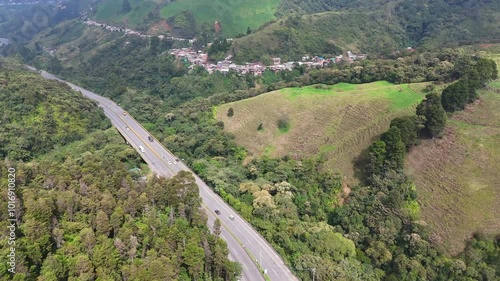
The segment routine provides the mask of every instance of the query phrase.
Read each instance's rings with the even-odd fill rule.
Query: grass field
[[[457,254],[463,249],[465,240],[470,237],[474,232],[479,231],[489,234],[500,234],[500,169],[500,80],[490,83],[491,90],[480,91],[481,99],[464,111],[453,114],[448,123],[445,136],[441,139],[423,141],[421,145],[413,149],[409,155],[407,162],[407,171],[413,177],[418,189],[422,213],[422,218],[433,228],[433,238],[441,248],[451,254]],[[496,62],[500,65],[500,55],[495,55]]]
[[[216,118],[224,122],[226,130],[234,134],[238,143],[248,148],[250,157],[265,155],[273,157],[288,155],[294,157],[323,156],[327,159],[325,167],[345,175],[347,183],[356,183],[353,164],[361,151],[369,146],[375,137],[387,130],[390,122],[394,117],[413,114],[415,106],[423,99],[422,91],[428,83],[396,85],[383,81],[373,83],[356,85],[344,83],[331,86],[319,85],[300,88],[289,88],[264,94],[253,98],[222,105],[217,109]],[[279,119],[287,119],[289,124],[288,130],[284,131],[279,129],[277,124]],[[234,110],[234,117],[228,117],[226,113],[231,106]],[[260,123],[264,124],[262,130],[257,130]]]
[[[239,33],[245,33],[249,25],[252,29],[256,29],[265,23],[275,18],[274,14],[281,0],[216,0],[212,1],[200,0],[177,0],[162,8],[161,13],[162,17],[168,18],[180,12],[187,10],[193,13],[198,23],[208,23],[211,27],[216,21],[220,22],[222,27],[221,32],[226,36],[233,37]]]
[[[123,0],[106,0],[108,1],[103,1],[97,6],[97,10],[95,18],[98,22],[104,22],[110,24],[120,24],[121,26],[136,27],[143,22],[144,18],[146,18],[149,12],[153,11],[157,5],[157,1],[149,0],[129,0],[132,10],[125,14],[121,13]]]

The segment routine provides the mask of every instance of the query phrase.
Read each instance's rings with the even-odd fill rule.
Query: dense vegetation
[[[443,107],[448,111],[453,112],[457,110],[461,110],[465,108],[465,105],[473,102],[479,98],[479,97],[476,91],[481,88],[484,88],[489,81],[494,80],[498,78],[498,72],[496,64],[493,60],[483,58],[476,61],[468,61],[462,62],[461,69],[462,78],[457,82],[444,89],[441,98]]]
[[[73,91],[68,87],[58,86],[52,81],[47,81],[40,77],[29,73],[16,73],[1,66],[6,63],[0,60],[0,112],[2,112],[2,126],[0,126],[0,158],[8,157],[9,159],[26,161],[46,153],[56,146],[63,146],[75,141],[83,139],[86,135],[94,131],[104,129],[110,126],[94,102],[83,98],[80,94]]]
[[[417,144],[420,131],[425,129],[432,136],[440,136],[445,127],[446,117],[438,95],[431,92],[417,108],[417,116],[394,119],[389,130],[380,137],[369,149],[369,158],[367,168],[367,187],[354,190],[350,197],[350,203],[344,207],[335,209],[331,218],[333,224],[339,224],[349,237],[360,244],[360,249],[364,249],[364,258],[368,258],[386,272],[386,280],[399,280],[402,276],[406,280],[445,280],[449,278],[456,280],[496,280],[499,273],[497,264],[498,260],[499,240],[485,239],[477,244],[478,235],[470,242],[460,259],[450,260],[435,250],[430,242],[428,230],[419,222],[420,207],[417,201],[417,188],[403,172],[404,159],[407,151]],[[462,69],[462,79],[466,79],[473,73],[480,70],[484,75],[481,85],[497,78],[495,62],[491,60],[482,58],[475,64]],[[479,263],[471,256],[477,253],[481,256]],[[362,218],[367,223],[362,226],[356,223]],[[449,86],[443,92],[443,96],[448,90]],[[483,249],[474,248],[479,246]]]
[[[422,102],[416,107],[416,116],[395,119],[391,122],[390,129],[385,133],[381,135],[380,140],[376,141],[369,149],[369,155],[368,174],[370,177],[383,175],[392,170],[398,171],[403,169],[405,155],[414,145],[418,144],[418,137],[422,130],[432,137],[441,137],[446,124],[446,116],[445,109],[449,111],[454,111],[458,109],[464,109],[466,104],[474,102],[478,97],[476,90],[480,88],[485,87],[487,83],[498,78],[497,65],[493,60],[485,58],[467,58],[460,59],[453,73],[460,75],[460,79],[456,82],[446,87],[441,94],[441,98],[435,93],[428,94]]]
[[[235,41],[235,54],[243,60],[251,61],[267,56],[280,56],[287,59],[297,58],[306,54],[318,55],[335,54],[349,50],[372,54],[385,55],[397,50],[411,46],[421,49],[435,49],[443,47],[454,47],[465,44],[498,42],[500,31],[497,20],[500,10],[500,2],[487,0],[479,1],[470,0],[462,1],[431,0],[427,1],[371,1],[366,0],[346,1],[310,0],[306,1],[290,0],[283,0],[277,12],[281,16],[294,15],[264,27],[251,35]],[[295,45],[297,49],[290,47]],[[327,13],[319,12],[334,11]]]
[[[272,243],[302,279],[310,280],[309,268],[315,267],[318,280],[342,279],[351,276],[364,280],[427,280],[466,279],[494,280],[496,273],[495,263],[498,259],[498,241],[477,236],[462,257],[450,258],[438,252],[428,238],[428,230],[418,222],[419,209],[415,187],[401,171],[401,164],[405,151],[417,142],[415,135],[422,127],[439,132],[443,122],[425,122],[443,114],[439,99],[429,95],[419,114],[427,119],[415,117],[395,120],[390,129],[382,138],[380,157],[374,157],[379,163],[388,164],[381,169],[376,165],[368,172],[368,181],[363,186],[354,188],[347,203],[340,205],[339,196],[342,185],[340,176],[322,170],[322,159],[255,159],[243,167],[242,160],[246,158],[246,151],[234,143],[233,138],[222,131],[224,124],[214,120],[212,106],[256,95],[271,89],[320,83],[333,84],[340,82],[361,83],[384,79],[395,83],[429,81],[451,81],[463,77],[457,62],[462,55],[456,52],[410,54],[397,60],[369,60],[351,65],[335,65],[330,68],[309,70],[302,68],[277,74],[266,72],[263,77],[239,76],[234,73],[209,75],[199,67],[189,72],[183,64],[161,55],[163,48],[155,49],[156,43],[124,38],[97,50],[88,62],[78,62],[77,67],[56,67],[61,74],[121,103],[175,153],[182,157],[226,200],[257,228]],[[129,194],[124,197],[111,189],[111,194],[123,199],[136,198],[140,206],[157,195],[148,195],[146,183],[145,201]],[[202,272],[190,267],[192,261],[182,263],[191,277]],[[201,229],[203,220],[195,220],[194,225]],[[214,272],[208,266],[201,271]],[[52,66],[57,66],[57,60],[53,60]],[[228,272],[234,271],[229,264]],[[165,183],[167,190],[170,180]]]
[[[8,235],[0,235],[1,249],[0,279],[5,280],[235,280],[242,268],[238,264],[227,260],[228,250],[224,240],[208,231],[206,214],[201,210],[198,189],[191,174],[183,172],[171,179],[151,177],[147,180],[141,176],[143,164],[134,150],[123,143],[122,138],[113,130],[101,131],[98,126],[110,126],[95,105],[62,85],[16,69],[2,62],[0,80],[2,85],[0,106],[5,107],[1,129],[4,138],[6,130],[15,129],[16,136],[8,135],[6,148],[8,158],[0,163],[0,177],[7,178],[8,168],[16,168],[16,211],[17,227],[15,244],[16,266],[14,275],[7,271]],[[25,149],[17,139],[30,139],[32,130],[45,137],[55,124],[61,138],[68,137],[90,120],[94,123],[85,133],[83,137],[65,140],[40,138],[36,146],[29,147],[31,154],[26,156],[9,152]],[[0,214],[2,228],[7,229],[8,211]],[[0,197],[2,207],[7,210],[8,193],[4,191]],[[24,162],[15,160],[37,155],[36,161]],[[17,130],[29,120],[29,130]],[[8,181],[0,182],[0,187],[6,191]],[[58,149],[51,149],[54,141],[58,141]],[[65,128],[57,128],[59,120],[64,123]],[[48,117],[55,119],[50,122],[43,119]],[[53,113],[48,115],[49,109],[53,107]]]
[[[283,61],[300,61],[304,55],[317,55],[330,57],[334,54],[338,55],[349,50],[356,52],[362,51],[366,53],[375,54],[383,53],[387,54],[407,46],[408,40],[401,28],[386,21],[382,12],[373,12],[368,15],[356,12],[332,12],[313,15],[293,16],[278,20],[247,36],[235,40],[231,51],[236,60],[244,62],[268,60],[272,57],[281,57]]]

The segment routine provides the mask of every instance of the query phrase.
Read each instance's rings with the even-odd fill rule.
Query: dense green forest
[[[15,216],[17,226],[15,245],[8,244],[9,235],[1,234],[0,280],[235,280],[241,271],[240,264],[229,261],[226,243],[208,230],[206,214],[200,208],[198,189],[191,174],[184,172],[171,179],[142,176],[148,171],[133,148],[127,146],[114,129],[108,129],[110,124],[96,105],[58,82],[45,80],[37,75],[18,70],[15,64],[2,61],[0,65],[0,104],[3,116],[1,130],[3,159],[0,163],[0,177],[6,179],[8,171],[15,169]],[[13,200],[7,190],[8,180],[1,180],[0,186],[4,191],[0,197],[2,208],[7,211],[7,202]],[[15,276],[8,271],[7,255],[12,251],[7,245],[15,248]],[[9,212],[0,212],[2,228],[7,229]],[[29,143],[34,137],[37,142]]]
[[[82,98],[80,94],[70,90],[70,87],[57,86],[52,82],[43,81],[41,78],[30,73],[13,72],[4,68],[5,62],[0,61],[0,68],[3,70],[0,75],[0,112],[2,112],[2,125],[0,129],[0,141],[2,145],[0,149],[0,157],[26,161],[49,152],[57,146],[63,146],[75,141],[80,140],[93,131],[105,129],[110,125],[99,110],[94,102]]]

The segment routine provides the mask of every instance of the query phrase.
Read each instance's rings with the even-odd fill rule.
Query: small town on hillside
[[[170,54],[183,61],[190,64],[190,68],[194,68],[196,65],[204,67],[209,73],[217,72],[226,73],[231,70],[243,75],[248,74],[261,75],[267,69],[276,72],[287,70],[291,71],[294,67],[304,65],[308,67],[321,68],[327,66],[331,63],[339,63],[343,61],[351,63],[357,60],[361,60],[366,59],[367,55],[365,54],[354,54],[350,51],[347,52],[347,56],[339,55],[328,59],[320,56],[304,56],[301,61],[298,62],[294,61],[282,63],[281,58],[273,58],[273,64],[269,66],[266,66],[259,62],[247,63],[240,65],[236,64],[231,61],[231,56],[226,57],[225,59],[214,63],[209,61],[208,54],[201,51],[195,51],[190,48],[184,48],[180,49],[171,49]]]
[[[291,71],[294,67],[304,65],[308,67],[321,68],[327,66],[331,63],[339,63],[343,61],[351,63],[357,60],[362,60],[367,58],[367,54],[355,54],[348,50],[346,56],[342,55],[335,56],[328,59],[320,56],[304,56],[301,61],[297,62],[294,61],[282,63],[281,58],[273,58],[273,64],[268,66],[264,65],[260,62],[245,63],[244,65],[240,65],[233,63],[230,55],[223,60],[215,62],[211,62],[208,57],[208,54],[201,51],[196,51],[191,48],[182,48],[180,49],[171,49],[169,53],[179,59],[189,63],[191,69],[198,65],[204,68],[210,73],[216,72],[227,73],[231,70],[243,75],[247,74],[260,75],[267,69],[276,72],[287,70]],[[87,19],[86,15],[82,15],[83,21],[86,25],[101,27],[113,32],[123,32],[126,34],[139,36],[143,38],[148,38],[152,36],[130,29],[117,27]],[[159,35],[158,38],[162,40],[187,41],[194,43],[195,39],[188,39]],[[231,38],[226,40],[232,40]]]
[[[178,59],[190,64],[191,69],[196,66],[200,66],[204,68],[210,73],[218,72],[225,73],[232,71],[242,75],[250,74],[257,75],[261,75],[266,70],[277,72],[286,70],[291,71],[294,67],[304,65],[307,67],[321,68],[327,66],[331,63],[336,63],[345,62],[352,63],[357,60],[363,60],[367,58],[367,54],[355,54],[348,50],[346,56],[340,55],[330,58],[326,58],[319,56],[311,56],[307,55],[302,57],[301,61],[282,62],[280,58],[272,58],[273,64],[268,66],[265,65],[260,62],[248,62],[242,65],[235,64],[232,60],[231,56],[226,57],[224,60],[213,62],[208,59],[208,54],[201,51],[197,51],[190,48],[182,48],[180,49],[171,49],[169,54],[174,56]],[[87,18],[85,13],[82,18],[85,25],[101,27],[112,32],[124,32],[125,34],[138,36],[142,38],[150,38],[152,36],[127,28],[122,28],[94,21]],[[189,41],[190,44],[194,43],[195,39],[188,39],[159,35],[158,38],[162,40],[185,41]],[[232,40],[231,38],[226,40]]]

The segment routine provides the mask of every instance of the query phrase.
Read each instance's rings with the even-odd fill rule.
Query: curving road
[[[265,280],[259,266],[269,279],[275,281],[293,281],[298,280],[292,273],[277,253],[257,231],[226,203],[206,184],[181,161],[160,143],[131,116],[115,103],[108,99],[86,90],[71,83],[62,80],[42,70],[41,74],[44,78],[56,80],[67,84],[73,89],[80,92],[85,96],[97,102],[112,123],[148,164],[152,171],[161,176],[172,177],[180,171],[188,171],[192,172],[198,186],[204,207],[208,216],[208,225],[211,229],[217,216],[221,221],[221,236],[227,243],[229,251],[229,258],[240,263],[243,269],[241,280],[250,281],[258,281]],[[220,215],[215,214],[214,210],[220,210]],[[153,137],[152,141],[148,140],[149,136]],[[35,68],[27,67],[34,71]],[[229,217],[234,216],[234,221]]]

